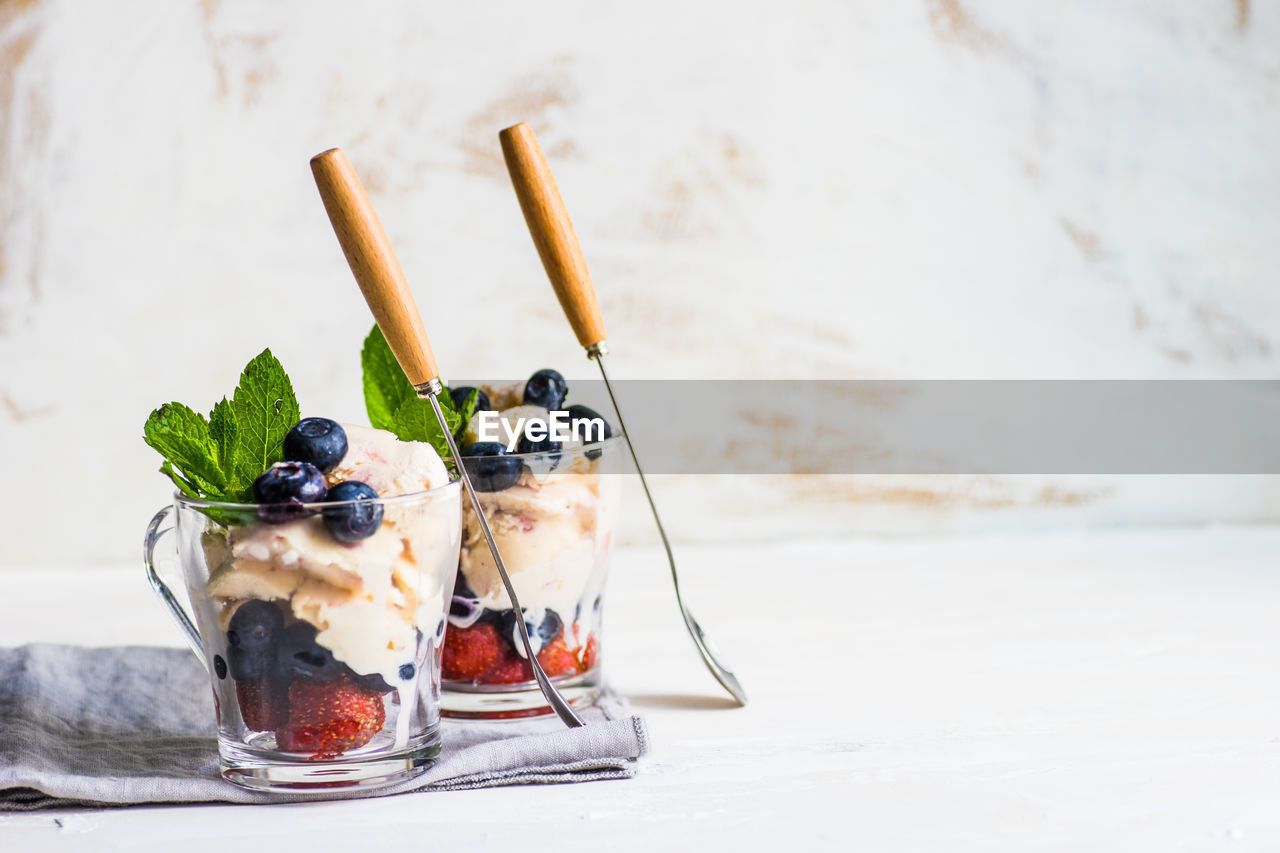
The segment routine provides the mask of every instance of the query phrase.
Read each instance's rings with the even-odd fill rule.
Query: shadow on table
[[[726,696],[657,693],[644,694],[628,694],[628,699],[632,705],[640,709],[679,710],[727,710],[740,707],[736,701]]]

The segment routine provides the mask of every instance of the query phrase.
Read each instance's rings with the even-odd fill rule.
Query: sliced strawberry
[[[487,671],[503,662],[503,649],[496,627],[488,623],[479,623],[469,628],[463,629],[450,625],[447,629],[443,646],[443,678],[450,680],[479,680]]]
[[[562,634],[538,652],[537,657],[539,662],[548,676],[557,676],[575,673],[579,670],[579,662],[572,652],[566,646]]]
[[[594,634],[589,636],[584,648],[581,650],[581,659],[583,672],[588,671],[594,667],[596,662],[598,651],[598,645]]]
[[[381,696],[354,683],[348,675],[344,674],[331,683],[317,683],[300,680],[293,682],[288,691],[290,714],[287,724],[276,729],[277,746],[284,751],[310,753],[313,759],[335,758],[344,752],[367,744],[385,723],[385,708]]]
[[[255,682],[236,682],[237,701],[246,727],[254,731],[270,731],[286,724],[290,714],[286,686],[270,678]]]

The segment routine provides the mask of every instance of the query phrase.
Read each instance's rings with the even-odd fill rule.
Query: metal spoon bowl
[[[656,506],[623,420],[603,363],[603,345],[597,349],[589,349],[588,354],[598,365],[603,378],[621,430],[627,437],[626,443],[654,518],[667,558],[677,601],[686,627],[705,665],[720,684],[741,705],[747,704],[747,695],[739,680],[729,667],[724,664],[712,649],[704,631],[684,602],[681,593],[674,555]]]

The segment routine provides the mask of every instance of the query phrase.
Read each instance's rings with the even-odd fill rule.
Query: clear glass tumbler
[[[499,551],[513,583],[538,660],[565,697],[575,708],[591,704],[601,692],[602,610],[603,594],[619,512],[623,446],[619,437],[552,452],[464,458]],[[514,719],[552,714],[537,685],[518,634],[517,620],[470,502],[464,502],[462,547],[444,647],[442,710],[447,718],[486,720]]]
[[[460,547],[460,486],[457,482],[425,492],[358,503],[364,512],[375,502],[382,510],[382,522],[371,536],[354,543],[342,543],[328,533],[324,516],[351,510],[357,501],[304,505],[298,517],[281,524],[262,522],[257,505],[206,503],[176,495],[174,505],[157,512],[146,533],[145,558],[148,578],[209,672],[224,778],[248,788],[292,792],[387,785],[416,776],[432,765],[439,752],[440,655]],[[159,572],[158,561],[179,570],[191,607],[190,616]],[[157,561],[157,543],[167,533],[175,534],[176,560]]]

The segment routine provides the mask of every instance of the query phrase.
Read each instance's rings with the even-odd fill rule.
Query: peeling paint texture
[[[445,376],[512,377],[546,366],[592,376],[548,286],[508,183],[496,136],[502,126],[530,121],[550,158],[598,288],[617,375],[624,378],[1274,378],[1280,374],[1280,4],[1245,1],[1014,3],[991,0],[905,0],[901,2],[558,4],[517,3],[336,5],[323,15],[303,0],[97,3],[0,1],[0,442],[15,489],[0,490],[0,517],[26,534],[7,538],[0,564],[131,559],[148,516],[169,494],[139,433],[147,412],[171,398],[206,407],[233,387],[239,367],[269,344],[288,366],[307,413],[363,420],[357,351],[370,320],[332,235],[306,165],[311,154],[342,145],[365,180],[423,310]],[[658,497],[679,540],[1027,526],[1273,519],[1280,513],[1280,488],[1272,479],[1076,480],[835,478],[661,478]],[[73,536],[58,502],[73,493],[111,499],[77,517]],[[782,421],[769,425],[770,447],[803,458]],[[643,541],[652,533],[634,495],[625,535]],[[850,452],[871,452],[851,425]]]

